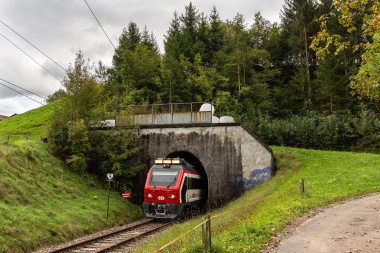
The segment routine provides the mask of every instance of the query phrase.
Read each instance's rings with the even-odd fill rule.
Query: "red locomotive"
[[[164,218],[171,219],[178,218],[191,211],[202,207],[207,199],[207,192],[206,188],[207,184],[206,178],[190,164],[181,158],[157,158],[155,163],[148,172],[144,190],[144,201],[142,205],[145,215],[149,218]]]

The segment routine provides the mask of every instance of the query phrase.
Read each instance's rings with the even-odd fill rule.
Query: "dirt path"
[[[365,253],[380,252],[380,194],[371,195],[335,205],[329,208],[318,211],[313,214],[309,214],[309,217],[303,218],[288,228],[282,233],[273,238],[271,245],[260,252],[287,253],[353,253],[358,252]]]

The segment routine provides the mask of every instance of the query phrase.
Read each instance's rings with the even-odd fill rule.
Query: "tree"
[[[158,81],[160,78],[160,72],[159,70],[161,58],[157,51],[150,49],[144,45],[138,45],[132,50],[125,50],[123,53],[123,62],[121,65],[120,73],[123,81],[126,87],[126,104],[132,104],[153,103],[157,100],[157,96],[159,92],[158,87]]]
[[[380,27],[379,16],[380,2],[371,0],[332,0],[331,5],[331,11],[320,16],[318,20],[320,24],[320,30],[314,38],[312,46],[317,52],[318,58],[323,58],[328,54],[332,53],[335,55],[343,54],[348,51],[353,52],[363,52],[359,70],[352,74],[351,83],[351,87],[354,95],[357,95],[360,99],[364,98],[368,98],[373,101],[377,110],[380,99],[379,77],[378,73],[379,59],[378,53],[379,47],[379,29]],[[331,23],[339,23],[341,30],[331,30]]]
[[[89,156],[90,158],[88,167],[90,172],[97,175],[101,178],[108,173],[112,172],[114,175],[114,186],[117,190],[122,191],[131,190],[133,187],[134,178],[139,171],[146,169],[146,165],[142,163],[139,159],[141,157],[142,149],[137,143],[132,131],[121,131],[116,134],[114,132],[106,131],[91,131],[89,134],[89,141],[91,145],[91,150]]]
[[[135,22],[130,22],[127,29],[125,27],[119,39],[119,45],[116,49],[113,58],[113,67],[107,70],[108,75],[106,89],[112,98],[111,104],[115,107],[121,104],[139,104],[145,102],[152,103],[157,100],[157,96],[159,96],[158,84],[160,83],[160,69],[161,58],[156,40],[153,34],[145,27],[141,33]]]
[[[209,40],[208,44],[206,48],[206,51],[214,57],[216,53],[223,49],[223,48],[225,44],[225,40],[226,34],[225,34],[223,22],[221,20],[218,12],[215,6],[213,6],[209,19],[209,27],[208,36]],[[215,66],[218,67],[220,66]]]
[[[363,62],[356,76],[351,79],[351,86],[355,95],[356,94],[361,98],[366,97],[373,101],[376,109],[379,113],[380,91],[380,75],[379,71],[380,67],[380,58],[379,54],[380,46],[380,33],[377,32],[372,36],[373,42],[366,45],[366,50],[362,57]]]
[[[315,100],[316,108],[321,112],[328,112],[332,114],[337,111],[343,111],[352,108],[354,98],[350,94],[350,90],[348,86],[349,81],[349,77],[345,74],[345,70],[346,66],[341,63],[345,61],[342,56],[327,55],[323,60],[318,61],[319,65],[315,73],[317,78],[314,80],[315,92]]]
[[[76,56],[74,65],[70,65],[66,72],[66,76],[62,83],[64,93],[61,98],[59,109],[53,114],[50,128],[49,129],[50,146],[54,152],[67,161],[77,167],[78,170],[83,170],[83,163],[87,158],[87,151],[90,151],[87,147],[87,128],[92,125],[96,125],[98,121],[102,120],[104,113],[103,103],[105,99],[102,94],[102,90],[96,80],[96,76],[92,73],[93,65],[90,65],[89,60],[85,61],[83,55],[80,51]]]
[[[104,69],[93,73],[94,65],[90,65],[89,60],[85,61],[82,53],[80,51],[76,56],[74,65],[70,65],[66,72],[67,76],[62,83],[65,92],[61,99],[59,108],[53,115],[49,132],[49,144],[53,152],[60,157],[75,171],[79,173],[89,172],[96,175],[100,178],[110,171],[115,174],[115,184],[118,190],[130,189],[133,182],[133,177],[145,166],[138,164],[136,158],[140,148],[137,144],[132,132],[121,133],[111,132],[97,131],[97,128],[102,126],[102,121],[106,119],[107,115],[104,106],[107,101],[106,97],[103,92],[103,86],[96,80],[104,80],[98,76],[103,76]],[[144,56],[146,46],[136,45],[136,49],[138,53],[140,48],[142,51],[141,55]]]
[[[180,16],[181,26],[180,28],[181,32],[181,46],[183,55],[188,59],[192,61],[197,53],[202,53],[202,47],[199,43],[198,38],[198,29],[200,21],[200,16],[195,6],[190,2],[189,6],[185,6],[185,14]]]
[[[197,54],[203,55],[205,34],[207,28],[203,17],[203,25],[200,27],[200,16],[192,3],[185,7],[185,14],[179,15],[175,12],[169,28],[168,33],[165,37],[165,56],[163,57],[162,72],[162,102],[192,102],[196,95],[193,92],[195,85],[194,83],[188,84],[191,79],[189,75],[192,69],[195,58]],[[198,33],[198,28],[201,27],[201,34]],[[203,34],[202,36],[198,35]]]
[[[226,27],[226,43],[223,49],[224,53],[222,61],[224,61],[221,65],[223,66],[221,70],[222,74],[229,79],[231,86],[229,91],[231,95],[236,96],[237,100],[240,101],[241,89],[246,83],[247,71],[249,68],[245,65],[246,61],[247,52],[248,46],[247,32],[245,30],[245,21],[244,16],[238,13],[232,21],[227,22]]]
[[[103,99],[101,87],[97,83],[96,77],[93,73],[94,65],[90,65],[89,58],[86,62],[83,55],[80,51],[76,56],[74,66],[70,65],[66,72],[66,76],[62,83],[62,85],[67,95],[62,102],[64,117],[72,121],[82,119],[86,125],[93,121],[100,118],[103,111],[98,107]]]
[[[250,46],[253,47],[267,50],[269,45],[269,42],[271,38],[270,36],[272,28],[272,24],[262,16],[260,12],[256,12],[255,15],[253,24],[251,25],[251,29],[249,30],[249,34]]]
[[[88,135],[87,126],[85,125],[83,120],[78,120],[74,122],[70,122],[69,126],[68,135],[68,139],[70,150],[70,156],[66,160],[66,161],[74,171],[81,173],[85,172],[87,168],[87,163],[89,159],[88,154],[90,152],[91,148]]]
[[[288,42],[290,46],[290,50],[288,55],[289,63],[293,64],[295,68],[295,78],[292,79],[292,85],[299,86],[298,91],[294,96],[299,96],[299,100],[303,102],[302,108],[311,108],[313,98],[312,97],[312,90],[311,81],[316,65],[316,58],[314,53],[310,50],[311,38],[317,28],[315,24],[314,19],[317,13],[317,6],[314,0],[285,0],[285,4],[281,13],[282,27],[283,31],[287,36]],[[296,73],[301,71],[306,73]]]

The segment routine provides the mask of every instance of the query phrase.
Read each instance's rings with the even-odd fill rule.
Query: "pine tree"
[[[292,79],[292,85],[299,86],[298,93],[293,95],[300,97],[296,100],[301,100],[303,105],[300,109],[308,108],[312,108],[312,90],[311,81],[316,65],[316,57],[314,52],[310,50],[311,38],[316,32],[317,28],[314,20],[317,13],[317,6],[313,0],[285,0],[285,4],[281,12],[281,16],[283,32],[287,35],[291,50],[288,55],[289,63],[294,65],[296,69],[295,75],[292,77],[297,77]],[[306,73],[296,73],[303,71]]]
[[[113,58],[113,67],[108,70],[109,77],[106,89],[113,98],[112,106],[118,106],[123,103],[128,104],[153,103],[159,95],[160,71],[159,72],[161,58],[156,40],[153,34],[145,26],[142,33],[135,22],[130,22],[126,30],[125,27],[119,39],[119,44],[115,51]]]
[[[198,47],[198,29],[200,22],[200,16],[195,6],[191,3],[185,7],[185,14],[180,16],[181,26],[180,28],[181,32],[181,44],[182,52],[185,57],[191,61],[193,61],[197,53],[201,53]]]

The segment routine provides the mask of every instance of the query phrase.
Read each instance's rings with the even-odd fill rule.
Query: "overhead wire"
[[[5,84],[1,82],[0,81],[0,85],[1,85],[23,96],[34,101],[35,102],[52,110],[57,111],[56,109],[50,106],[46,103],[43,103],[17,90],[12,88]],[[44,99],[46,101],[47,99],[35,93],[21,87],[5,80],[1,78],[0,79],[1,80],[16,87],[21,89],[34,95]]]
[[[9,26],[6,24],[1,20],[0,21],[2,23],[29,44],[53,62],[62,69],[66,71],[63,67],[35,46]],[[48,70],[44,67],[28,54],[23,50],[4,35],[1,32],[0,35],[3,37],[16,47],[22,52],[46,71],[51,75],[61,82],[61,80]],[[84,1],[88,7],[95,19],[103,31],[109,41],[115,50],[116,50],[116,48],[113,44],[111,40],[102,26],[98,19],[94,13],[86,0],[84,0]],[[44,105],[44,104],[20,92],[2,83],[0,83],[0,85],[2,85],[7,88],[12,90],[42,105]],[[46,98],[34,93],[14,84],[5,80],[1,78],[0,79],[3,81],[16,87],[46,100]]]
[[[4,37],[7,40],[21,51],[26,55],[32,60],[36,63],[46,71],[60,82],[62,81],[47,69],[44,67],[28,54],[19,47],[14,43],[10,40],[4,35],[1,32],[0,35]]]
[[[42,105],[46,105],[42,103],[24,94],[6,85],[0,82],[0,85],[2,85],[9,89],[10,89],[22,95],[23,96],[24,96]]]
[[[5,82],[11,85],[23,90],[32,94],[41,98],[45,100],[47,100],[47,98],[41,96],[31,91],[25,89],[17,85],[5,80],[1,78],[0,79],[0,80]]]
[[[41,53],[53,62],[58,66],[65,71],[66,71],[65,68],[64,68],[59,64],[43,52],[35,46],[21,35],[18,33],[8,25],[1,20],[0,21],[2,23],[11,30],[15,33],[25,41],[32,46]]]
[[[105,31],[97,18],[89,5],[86,0],[84,0],[84,1],[93,15],[96,20],[106,36],[111,44],[115,50],[116,50],[116,49],[109,37]]]

